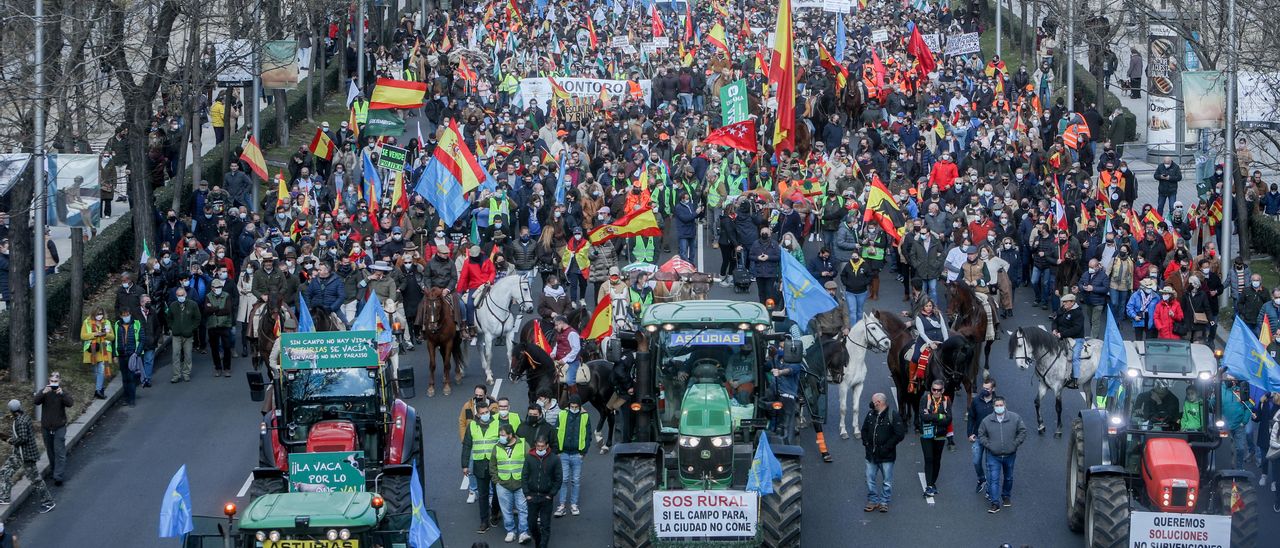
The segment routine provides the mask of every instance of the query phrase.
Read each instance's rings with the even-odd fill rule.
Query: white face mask
[[[1252,287],[1257,288],[1259,288],[1261,285],[1261,281],[1251,281],[1251,283]]]

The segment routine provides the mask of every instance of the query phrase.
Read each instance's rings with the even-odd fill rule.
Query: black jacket
[[[876,463],[892,462],[896,461],[896,446],[905,438],[906,432],[905,424],[895,410],[888,406],[884,412],[878,412],[873,410],[868,413],[862,425],[862,439],[868,461]]]
[[[559,456],[554,451],[549,451],[545,457],[539,457],[531,450],[526,456],[522,477],[524,495],[531,497],[541,497],[545,500],[553,497],[558,493],[563,478]]]
[[[1058,332],[1061,338],[1080,338],[1084,337],[1084,312],[1078,305],[1069,310],[1065,309],[1060,309],[1053,322],[1054,329]]]

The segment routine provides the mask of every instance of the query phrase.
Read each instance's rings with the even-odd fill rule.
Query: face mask
[[[569,410],[570,413],[578,413],[582,410],[581,409],[580,407],[570,407]]]
[[[167,257],[164,257],[161,262],[166,266],[171,264],[171,259]]]
[[[1251,281],[1251,286],[1254,288],[1259,288],[1261,285],[1261,281]]]
[[[537,415],[529,415],[527,420],[531,423],[535,424],[539,422],[541,420],[541,416]]]
[[[103,320],[103,315],[99,314],[97,315],[95,315],[95,320],[99,321]]]
[[[1001,415],[1005,413],[1006,409],[1006,407],[1002,405],[998,405],[1000,406],[994,406],[994,412],[999,415]]]
[[[488,412],[478,415],[478,419],[482,422],[488,422],[492,416]]]
[[[535,453],[537,456],[542,457],[547,455],[548,451],[547,449],[537,449],[536,448]]]
[[[132,319],[130,315],[126,315],[121,317],[121,321],[124,323],[129,323]]]
[[[186,297],[184,296],[177,296],[176,298],[177,302],[182,303],[183,303],[186,301]]]
[[[221,295],[223,291],[221,288],[215,288],[211,290],[214,295]]]
[[[501,435],[500,437],[499,435],[499,442],[504,445],[508,443],[510,438],[509,437],[505,435]]]
[[[1162,300],[1167,301],[1171,300],[1169,299],[1173,296],[1165,294],[1167,295],[1162,295]]]
[[[499,417],[504,419],[508,417],[509,415],[509,410],[500,410],[499,413]]]

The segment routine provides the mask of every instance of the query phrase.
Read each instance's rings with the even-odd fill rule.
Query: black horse
[[[537,401],[537,394],[544,391],[553,394],[559,394],[562,408],[568,392],[557,379],[555,360],[535,342],[535,330],[544,324],[535,318],[527,320],[520,328],[510,355],[510,379],[514,382],[524,378],[528,385],[529,402]],[[615,427],[615,414],[607,404],[614,395],[613,365],[604,359],[596,359],[580,365],[589,369],[591,378],[589,383],[576,385],[578,394],[584,403],[590,403],[602,417],[596,427],[594,437],[601,445],[601,453],[607,452],[612,445]],[[554,338],[546,333],[542,334],[550,344],[554,344]],[[607,426],[607,438],[600,433]]]
[[[968,380],[967,371],[973,361],[977,346],[965,336],[956,334],[948,338],[938,346],[929,364],[927,373],[928,379],[926,386],[931,386],[934,381],[940,380],[945,383],[944,392],[955,406],[955,394],[956,390],[962,386],[968,389]],[[921,397],[925,395],[928,391],[922,390]]]

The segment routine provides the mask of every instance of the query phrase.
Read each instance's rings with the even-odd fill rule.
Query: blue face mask
[[[177,296],[176,298],[177,302],[182,303],[183,303],[186,301],[186,297],[184,296]]]

